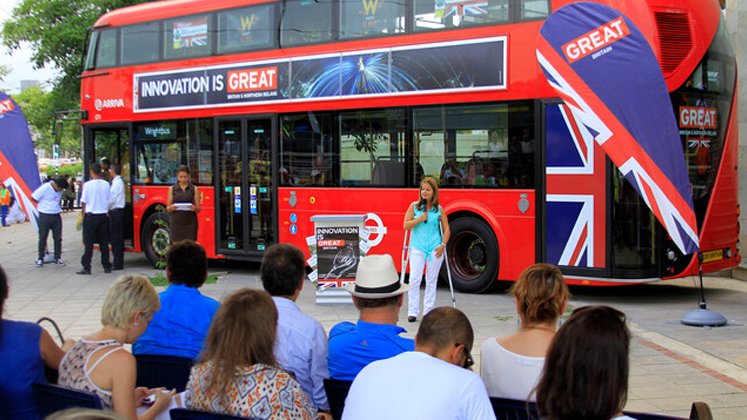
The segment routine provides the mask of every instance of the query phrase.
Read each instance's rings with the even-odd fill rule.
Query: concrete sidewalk
[[[687,417],[691,401],[700,400],[708,403],[717,419],[747,419],[747,308],[744,303],[747,298],[747,283],[732,279],[709,278],[707,294],[710,306],[727,315],[730,326],[714,329],[683,327],[677,321],[687,309],[694,308],[696,300],[691,278],[650,285],[621,288],[573,289],[572,307],[593,303],[614,305],[627,313],[636,338],[632,341],[630,386],[627,410],[652,412]],[[64,214],[63,257],[68,266],[45,265],[42,269],[35,266],[37,236],[30,223],[0,229],[0,262],[10,278],[10,296],[7,302],[4,318],[34,321],[44,316],[51,317],[60,325],[66,338],[79,338],[98,329],[102,302],[110,284],[122,273],[104,274],[98,251],[94,252],[91,276],[76,275],[82,253],[81,234],[74,229],[76,214]],[[476,338],[473,353],[479,371],[479,347],[486,338],[511,333],[517,326],[514,302],[503,293],[472,295],[457,293],[457,306],[467,314],[475,328]],[[240,287],[261,288],[256,264],[219,263],[211,264],[211,271],[223,272],[217,284],[205,285],[201,292],[218,299]],[[313,288],[307,284],[298,302],[304,311],[319,320],[327,330],[342,320],[355,321],[358,312],[350,305],[319,306],[315,304]],[[156,273],[141,254],[125,254],[125,273],[152,275]],[[440,288],[437,305],[451,305],[451,299],[447,288]],[[400,316],[411,337],[416,333],[417,324],[407,324],[404,309]]]

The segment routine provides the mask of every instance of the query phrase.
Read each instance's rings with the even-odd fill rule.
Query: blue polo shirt
[[[402,337],[398,335],[407,331],[403,328],[395,325],[369,323],[359,320],[356,325],[349,322],[343,322],[336,325],[330,330],[329,339],[328,366],[331,379],[352,381],[363,368],[371,362],[392,357],[406,351],[414,351],[414,339]]]
[[[219,306],[219,302],[200,293],[198,289],[179,284],[170,284],[168,288],[159,294],[161,306],[159,311],[155,313],[145,332],[134,344],[132,348],[134,354],[149,354],[174,356],[195,359],[200,353],[212,319]]]

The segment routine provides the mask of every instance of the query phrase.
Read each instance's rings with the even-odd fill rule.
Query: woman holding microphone
[[[435,302],[438,277],[443,258],[446,245],[450,236],[448,220],[443,209],[439,204],[438,195],[438,184],[434,177],[427,176],[420,182],[419,200],[414,202],[409,206],[405,216],[403,226],[405,230],[411,230],[409,249],[410,271],[410,285],[408,297],[408,322],[415,322],[420,313],[420,286],[424,266],[426,283],[424,301],[423,315],[427,314],[434,306]]]

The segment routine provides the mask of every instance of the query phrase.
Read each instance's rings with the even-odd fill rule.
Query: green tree
[[[40,87],[31,87],[18,94],[13,95],[13,99],[18,103],[34,133],[36,138],[36,147],[43,148],[51,154],[54,137],[51,133],[55,123],[54,111],[58,105],[54,92],[44,92]],[[79,156],[81,151],[80,142],[80,125],[75,121],[67,121],[62,132],[60,148],[61,153]]]
[[[33,63],[38,68],[52,66],[61,70],[61,76],[53,82],[52,101],[55,109],[79,109],[80,93],[80,75],[87,45],[88,34],[94,23],[101,15],[113,9],[145,2],[147,0],[22,0],[13,10],[9,19],[4,22],[1,33],[3,43],[9,50],[10,54],[23,47],[30,46],[33,51]]]

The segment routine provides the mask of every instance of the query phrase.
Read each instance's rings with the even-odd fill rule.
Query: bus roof
[[[198,13],[265,3],[273,2],[273,0],[164,0],[162,1],[145,3],[114,10],[107,13],[100,17],[94,24],[94,28],[113,26],[119,26],[136,23]]]

